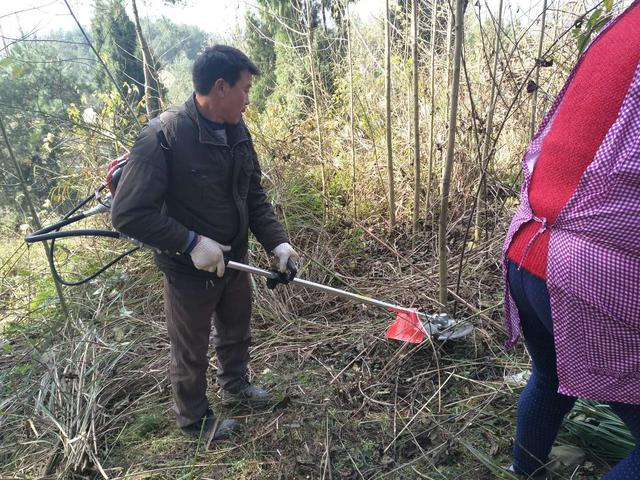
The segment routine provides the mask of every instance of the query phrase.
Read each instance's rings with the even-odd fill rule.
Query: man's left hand
[[[282,273],[287,273],[287,264],[289,260],[292,260],[294,264],[297,264],[299,258],[298,254],[289,243],[282,243],[274,248],[272,252],[276,258],[278,262],[278,271]]]

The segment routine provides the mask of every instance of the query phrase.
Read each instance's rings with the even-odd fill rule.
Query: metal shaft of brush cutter
[[[449,318],[447,314],[426,315],[420,312],[416,312],[422,322],[426,333],[430,335],[437,335],[442,339],[453,339],[465,336],[469,333],[466,328],[460,329],[456,322]],[[294,278],[290,283],[306,287],[327,293],[339,297],[382,308],[411,312],[413,311],[407,308],[372,298],[298,278]],[[277,273],[234,261],[229,261],[226,266],[232,269],[250,273],[268,278],[277,278]]]

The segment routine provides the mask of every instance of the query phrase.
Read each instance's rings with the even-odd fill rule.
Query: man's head
[[[192,73],[193,84],[197,95],[207,98],[209,104],[213,106],[217,119],[229,124],[236,124],[240,121],[245,108],[249,103],[249,93],[252,83],[252,76],[261,74],[258,68],[241,50],[225,45],[215,45],[205,49],[194,62]]]

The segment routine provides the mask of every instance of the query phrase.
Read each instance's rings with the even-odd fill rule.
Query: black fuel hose
[[[119,255],[110,261],[95,272],[89,276],[77,281],[72,281],[64,280],[59,274],[55,265],[53,258],[53,252],[49,262],[51,267],[52,273],[56,281],[66,286],[78,286],[82,284],[86,283],[92,280],[101,274],[113,265],[119,261],[126,256],[136,251],[142,247],[137,246],[130,249]]]
[[[97,192],[88,196],[63,217],[60,221],[45,227],[25,237],[26,243],[45,242],[51,240],[49,262],[54,279],[61,284],[68,286],[77,286],[88,282],[95,278],[121,259],[142,247],[137,246],[126,251],[104,265],[91,275],[77,281],[70,281],[63,279],[59,273],[54,260],[55,243],[58,238],[87,236],[109,238],[127,238],[118,232],[114,231],[95,229],[78,229],[74,230],[60,231],[61,228],[86,218],[97,212],[89,213],[86,212],[74,215],[73,214],[93,199],[96,198],[100,201],[98,194],[106,186],[102,185]],[[107,205],[101,202],[102,206],[108,209]]]
[[[73,281],[65,280],[59,273],[54,260],[54,252],[55,240],[59,238],[84,236],[114,238],[127,238],[118,232],[113,231],[90,229],[84,229],[64,231],[51,231],[51,227],[47,227],[24,238],[27,243],[52,240],[51,241],[51,254],[49,257],[49,263],[54,279],[61,284],[68,286],[77,286],[89,282],[126,256],[142,247],[136,246],[119,255],[92,274],[78,281]],[[44,229],[49,231],[46,233],[41,233]]]
[[[24,238],[27,243],[32,243],[40,241],[54,240],[58,238],[80,236],[106,237],[111,238],[120,238],[123,236],[118,232],[105,230],[91,229],[85,229],[62,231],[53,231],[49,230],[45,233],[44,228]]]

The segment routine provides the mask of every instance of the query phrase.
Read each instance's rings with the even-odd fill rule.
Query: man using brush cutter
[[[223,401],[263,405],[269,402],[268,392],[249,383],[248,368],[250,337],[251,291],[248,273],[225,269],[225,260],[246,262],[249,229],[277,261],[282,283],[293,280],[298,257],[276,217],[261,185],[261,171],[251,138],[242,117],[249,100],[252,77],[260,72],[245,54],[230,46],[216,45],[206,49],[194,62],[192,74],[195,93],[179,108],[167,110],[142,130],[131,151],[113,202],[112,221],[116,230],[156,248],[155,261],[164,275],[164,303],[171,349],[170,377],[178,426],[186,433],[197,435],[203,433],[212,440],[228,438],[239,426],[238,421],[215,419],[206,396],[209,338],[213,319],[213,341],[217,358],[217,378]]]
[[[550,451],[565,415],[572,409],[577,397],[607,402],[628,427],[637,442],[635,448],[603,478],[610,480],[640,479],[640,301],[640,2],[635,0],[626,11],[604,28],[582,56],[544,120],[523,158],[524,179],[520,206],[513,219],[504,246],[505,308],[509,346],[514,345],[522,331],[532,361],[532,374],[518,402],[514,462],[510,470],[529,478],[546,478]]]

